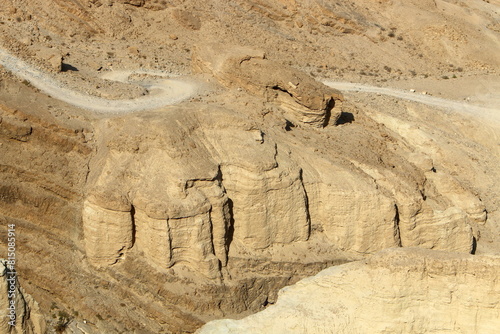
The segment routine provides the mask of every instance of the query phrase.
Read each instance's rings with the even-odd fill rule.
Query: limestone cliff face
[[[280,291],[277,303],[263,311],[240,320],[218,320],[210,322],[196,332],[201,334],[218,333],[402,333],[425,332],[494,333],[500,327],[499,284],[500,257],[476,256],[419,249],[387,249],[366,260],[329,268],[310,278],[304,279],[295,284]]]
[[[189,109],[174,107],[162,114],[156,113],[130,115],[101,121],[97,133],[99,149],[91,164],[83,215],[86,254],[91,262],[98,267],[108,267],[125,260],[129,253],[142,252],[146,260],[161,270],[186,266],[208,278],[221,280],[230,257],[263,261],[279,247],[285,245],[315,244],[320,238],[324,248],[331,248],[351,254],[370,254],[389,247],[401,246],[471,252],[474,242],[471,224],[475,221],[485,222],[484,205],[463,188],[449,199],[446,191],[440,191],[453,183],[442,175],[420,169],[409,161],[374,144],[370,133],[362,140],[398,163],[399,171],[387,170],[376,157],[355,157],[341,151],[330,155],[301,148],[285,129],[272,128],[226,109],[199,105]],[[457,195],[471,198],[467,208],[455,206]],[[308,133],[309,142],[323,137]],[[296,129],[297,136],[305,135],[306,131]],[[295,261],[294,256],[290,255],[282,261]],[[302,250],[296,256],[305,256],[306,250]],[[338,259],[337,255],[332,255],[330,260]],[[332,128],[331,133],[342,130]]]
[[[143,325],[150,332],[194,330],[211,318],[260,310],[262,306],[275,301],[277,289],[329,266],[358,259],[388,247],[420,247],[470,253],[486,220],[485,204],[464,180],[452,175],[446,152],[435,155],[422,149],[416,138],[397,129],[405,120],[391,123],[385,119],[385,109],[372,114],[344,101],[341,123],[317,127],[307,122],[291,123],[286,112],[276,100],[230,86],[199,100],[155,111],[107,117],[66,117],[66,105],[32,91],[26,85],[9,83],[14,91],[0,92],[9,105],[1,107],[0,138],[1,166],[0,210],[3,232],[7,223],[15,223],[19,231],[20,273],[31,280],[25,287],[48,310],[53,304],[73,315],[76,311],[96,327],[96,332],[125,332]],[[33,93],[35,103],[27,103],[23,96]],[[73,300],[80,300],[78,310],[73,310]],[[348,115],[355,121],[344,123]],[[10,106],[23,106],[22,111]],[[145,312],[132,312],[139,307]]]
[[[223,280],[229,258],[250,259],[264,262],[275,255],[278,246],[321,243],[325,249],[332,248],[348,254],[370,254],[385,248],[399,246],[472,252],[475,240],[472,225],[485,223],[485,207],[480,200],[445,173],[436,174],[431,159],[408,146],[395,144],[390,150],[386,142],[396,142],[379,123],[361,114],[362,121],[346,130],[333,124],[343,115],[340,107],[343,98],[340,93],[321,84],[303,73],[267,60],[261,52],[238,47],[217,54],[217,46],[209,45],[198,49],[193,62],[194,70],[212,75],[228,89],[226,99],[234,99],[234,109],[194,102],[190,108],[172,107],[160,113],[154,112],[112,118],[100,121],[96,133],[98,151],[91,161],[83,212],[83,222],[86,254],[93,265],[104,268],[123,261],[129,253],[138,252],[161,271],[181,264],[210,279]],[[289,122],[290,106],[294,109],[296,124]],[[343,138],[350,138],[358,145],[352,149]],[[290,254],[281,261],[297,261]],[[358,112],[349,104],[344,115],[350,111]],[[288,102],[279,97],[284,91]],[[302,249],[296,257],[306,256]],[[321,131],[309,126],[326,127]],[[242,86],[248,93],[238,93]],[[338,260],[335,254],[329,260]]]
[[[36,301],[21,288],[17,279],[17,274],[12,274],[5,260],[1,259],[0,264],[0,332],[7,334],[40,334],[45,333],[46,327],[44,317]],[[9,317],[13,314],[14,318]]]
[[[285,244],[308,239],[310,221],[307,209],[307,200],[301,176],[301,169],[288,157],[279,153],[275,142],[268,138],[249,120],[234,116],[229,112],[203,108],[199,113],[211,115],[226,124],[222,126],[207,121],[203,127],[197,113],[187,110],[172,114],[152,127],[141,118],[132,117],[131,121],[137,125],[135,133],[127,131],[128,141],[123,142],[123,134],[115,120],[104,122],[101,131],[115,134],[96,158],[95,165],[104,167],[93,170],[90,175],[91,184],[83,213],[87,254],[96,265],[110,265],[116,263],[134,244],[161,267],[168,268],[179,262],[188,263],[212,278],[220,277],[220,265],[225,265],[228,255],[228,247],[232,240],[238,240],[251,250],[266,248],[277,243]],[[157,142],[150,146],[148,137],[158,138]],[[142,127],[151,127],[147,134],[143,134]]]

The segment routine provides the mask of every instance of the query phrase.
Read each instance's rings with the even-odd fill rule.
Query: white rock
[[[258,313],[239,320],[216,320],[208,323],[195,333],[200,334],[222,334],[237,333],[256,334],[295,333],[299,334],[328,333],[346,334],[355,333],[404,333],[427,332],[496,333],[500,325],[500,279],[498,275],[500,268],[500,257],[476,256],[418,249],[389,249],[373,256],[366,261],[355,262],[326,269],[313,277],[307,278],[281,290],[276,304]]]

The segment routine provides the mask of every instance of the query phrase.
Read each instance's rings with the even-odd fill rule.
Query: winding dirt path
[[[4,50],[0,49],[0,64],[19,77],[28,81],[34,86],[50,96],[75,106],[96,112],[117,113],[151,110],[178,103],[198,94],[199,85],[189,80],[178,77],[172,77],[169,73],[153,71],[117,71],[105,73],[102,77],[105,79],[123,82],[131,82],[131,75],[145,75],[147,79],[133,82],[156,92],[156,93],[132,99],[126,99],[112,100],[93,96],[66,88],[51,77],[14,56]],[[390,88],[386,88],[346,82],[339,82],[325,79],[321,82],[327,85],[346,92],[359,92],[381,94],[446,109],[451,109],[481,117],[485,117],[489,120],[493,120],[500,123],[500,110],[496,108],[489,108],[473,105],[463,102],[456,101]],[[147,78],[148,74],[152,79]],[[157,79],[162,77],[166,79]]]
[[[357,92],[372,93],[396,97],[396,98],[408,100],[420,103],[445,109],[451,109],[457,111],[475,115],[476,116],[500,123],[500,108],[490,108],[474,105],[464,102],[445,99],[417,93],[415,92],[410,92],[398,89],[379,87],[362,84],[345,82],[339,82],[325,79],[321,81],[326,85],[345,92]]]
[[[33,67],[2,49],[0,49],[0,65],[10,71],[17,76],[28,81],[34,86],[52,97],[80,108],[97,112],[112,113],[123,113],[156,109],[181,102],[197,94],[199,88],[197,84],[181,77],[173,78],[167,73],[162,72],[130,71],[121,71],[113,74],[113,71],[105,77],[106,79],[124,82],[128,82],[129,76],[135,74],[142,74],[151,75],[157,77],[165,77],[165,79],[158,79],[146,81],[141,81],[136,83],[143,85],[149,89],[155,89],[156,93],[132,99],[126,99],[112,100],[93,96],[63,87],[61,83],[55,80],[50,76]]]

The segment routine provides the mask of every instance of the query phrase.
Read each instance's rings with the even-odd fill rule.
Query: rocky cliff
[[[155,332],[192,331],[211,318],[258,310],[274,300],[277,289],[328,266],[358,259],[388,247],[419,247],[471,253],[475,249],[480,230],[487,226],[486,205],[466,181],[450,175],[450,163],[457,155],[422,151],[417,135],[440,139],[430,130],[409,135],[403,131],[410,115],[398,110],[399,123],[386,121],[392,112],[344,101],[335,122],[314,124],[298,119],[290,120],[287,108],[278,100],[265,98],[254,91],[238,90],[238,85],[225,88],[212,81],[214,92],[183,104],[154,111],[104,117],[84,114],[34,91],[30,87],[5,78],[10,88],[4,99],[8,105],[2,107],[2,149],[9,160],[4,160],[2,184],[2,214],[5,222],[17,224],[21,235],[19,248],[23,258],[18,270],[31,280],[26,287],[47,309],[53,304],[69,313],[90,321],[100,330],[119,331],[140,327]],[[24,105],[22,95],[33,94],[41,103]],[[440,125],[445,132],[449,121],[435,119],[434,129]],[[73,291],[67,295],[50,296],[47,291]],[[83,301],[76,310],[71,302],[74,297]],[[128,312],[116,312],[114,305],[121,305]],[[456,142],[456,151],[468,147]],[[63,268],[56,264],[73,259]],[[40,254],[53,259],[40,261]],[[40,265],[35,271],[30,264],[36,262]],[[474,139],[462,139],[470,146]],[[139,305],[144,312],[133,312]]]
[[[498,274],[500,263],[499,257],[476,256],[408,248],[384,250],[365,261],[355,262],[326,269],[314,276],[300,281],[294,285],[281,290],[277,302],[263,311],[240,320],[218,320],[210,322],[196,332],[200,334],[247,333],[398,333],[431,332],[474,333],[495,333],[500,325],[499,284]]]
[[[70,328],[85,328],[86,333],[191,333],[210,320],[227,317],[240,318],[276,302],[277,290],[331,266],[362,260],[388,247],[410,248],[423,259],[434,256],[415,248],[459,253],[469,262],[468,253],[492,254],[499,251],[500,162],[498,124],[469,102],[486,98],[496,88],[491,82],[498,64],[498,45],[495,5],[484,1],[355,1],[349,2],[244,0],[224,2],[133,0],[7,0],[0,8],[0,48],[13,55],[31,65],[0,68],[0,250],[4,253],[8,224],[16,225],[19,276],[26,292],[38,302],[51,330],[61,313]],[[433,90],[463,102],[440,99],[437,107],[428,106],[428,93],[416,99],[394,89],[396,98],[374,93],[341,91],[321,83],[320,76],[401,87],[418,83],[428,92]],[[87,101],[144,103],[143,112],[96,113],[59,100],[57,88],[49,96],[24,77],[19,79],[12,69],[37,77],[37,84],[58,83],[71,96]],[[148,102],[161,100],[158,83],[176,75],[181,75],[180,81],[170,80],[172,93],[182,91],[175,83],[186,80],[194,87],[189,99],[174,105]],[[456,263],[443,256],[436,263]],[[481,85],[474,80],[484,75]]]
[[[179,264],[186,265],[212,279],[220,279],[232,252],[245,253],[244,258],[259,259],[262,251],[285,245],[306,244],[320,238],[325,247],[357,254],[369,254],[388,247],[403,246],[471,252],[474,246],[473,227],[486,221],[485,208],[481,201],[452,178],[435,170],[430,159],[408,147],[402,146],[377,123],[361,114],[357,123],[339,129],[334,123],[316,131],[310,121],[291,123],[287,118],[289,109],[273,99],[262,102],[270,112],[260,121],[250,116],[261,111],[242,108],[240,113],[222,106],[191,103],[189,108],[173,107],[164,111],[118,117],[101,121],[96,129],[98,151],[91,161],[83,217],[86,251],[90,261],[100,267],[113,265],[122,260],[134,248],[159,267],[166,269]],[[246,75],[224,69],[227,61],[223,60],[210,62],[223,83],[238,92],[237,87],[250,87],[244,82],[251,82],[250,95],[241,92],[237,98],[251,109],[266,93],[259,94],[275,84],[256,80],[240,79]],[[330,89],[330,95],[323,94],[320,83],[311,84],[295,81],[302,90],[299,96],[341,98],[341,94]],[[291,80],[286,69],[274,64],[273,69],[261,72],[276,82]],[[335,139],[341,135],[357,141],[366,151],[356,157],[349,146]],[[386,138],[395,145],[391,148],[379,138]],[[247,70],[248,75],[257,76],[260,71]],[[321,142],[321,148],[303,149]],[[343,112],[339,109],[333,119],[338,120]],[[306,75],[296,70],[296,78]],[[417,166],[421,160],[424,168]]]

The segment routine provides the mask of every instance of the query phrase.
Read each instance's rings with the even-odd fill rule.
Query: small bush
[[[63,311],[59,311],[58,314],[59,317],[54,329],[56,333],[62,333],[65,331],[69,324],[71,320],[71,318],[69,314],[67,312]]]
[[[68,326],[69,322],[68,323],[64,322],[65,323],[59,322],[58,322],[54,328],[55,332],[59,334],[64,332]]]
[[[440,78],[447,80],[445,79],[449,79],[449,77],[445,75]]]

